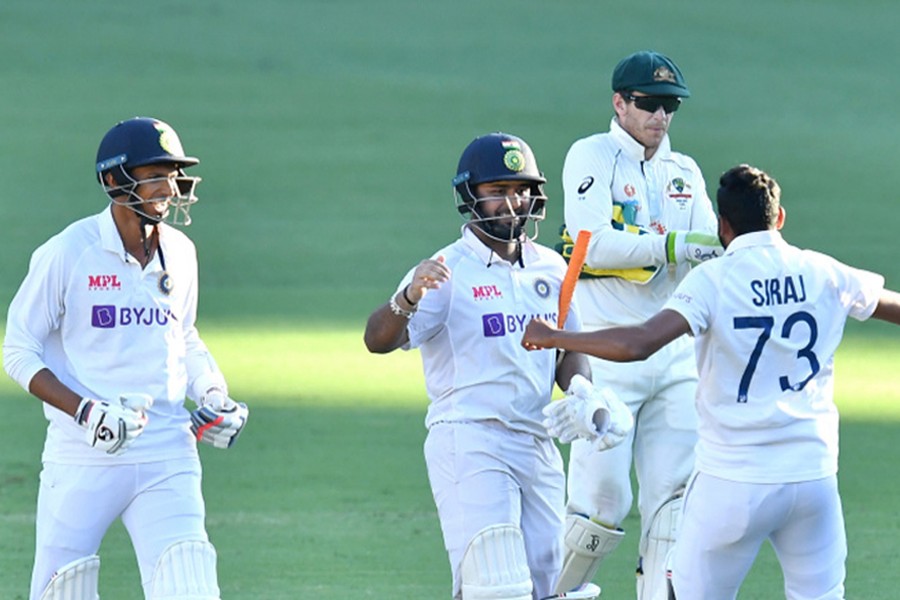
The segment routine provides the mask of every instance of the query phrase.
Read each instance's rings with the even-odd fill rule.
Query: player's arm
[[[664,235],[638,235],[625,229],[613,226],[614,217],[613,198],[611,190],[613,173],[617,170],[619,157],[594,147],[585,139],[573,145],[566,157],[563,169],[564,210],[566,227],[571,232],[586,230],[592,233],[585,264],[594,269],[629,269],[683,263],[696,264],[722,254],[718,238],[709,231],[671,231]]]
[[[556,369],[555,380],[561,390],[569,390],[572,378],[576,375],[580,375],[591,381],[591,371],[587,356],[579,352],[563,352],[562,357]]]
[[[527,327],[521,344],[528,349],[555,348],[592,355],[604,359],[619,362],[630,362],[646,359],[662,347],[680,336],[690,332],[690,328],[686,319],[679,312],[669,309],[664,309],[640,325],[619,327],[587,332],[571,332],[556,329],[552,324],[542,320],[532,320]]]
[[[435,290],[449,280],[451,274],[450,270],[444,263],[443,257],[421,261],[412,272],[409,283],[394,293],[389,301],[377,308],[369,317],[364,335],[364,341],[368,350],[373,353],[388,353],[406,344],[409,339],[407,327],[421,300],[429,290]]]
[[[900,325],[900,293],[888,289],[884,289],[880,297],[876,308],[871,317],[884,321]]]
[[[613,228],[613,200],[611,192],[612,174],[615,168],[616,157],[606,154],[586,140],[579,140],[569,149],[563,165],[562,180],[564,195],[564,212],[566,227],[572,235],[581,230],[592,232],[585,263],[591,268],[605,269],[642,268],[651,265],[664,263],[662,235],[637,235]]]
[[[47,367],[37,372],[31,380],[27,390],[33,395],[44,402],[74,417],[82,398],[59,380]]]

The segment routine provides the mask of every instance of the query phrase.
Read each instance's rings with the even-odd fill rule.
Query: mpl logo
[[[474,300],[478,301],[502,298],[502,292],[498,289],[496,285],[485,285],[483,286],[475,286],[472,288]]]
[[[169,309],[162,309],[155,307],[118,307],[114,305],[94,305],[92,309],[91,322],[92,327],[110,329],[117,327],[136,326],[166,326],[171,318],[175,319]]]
[[[88,291],[109,290],[121,290],[121,283],[115,274],[110,275],[88,275]]]

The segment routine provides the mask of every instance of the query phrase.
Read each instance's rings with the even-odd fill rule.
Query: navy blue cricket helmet
[[[462,214],[471,213],[470,221],[476,223],[491,236],[500,239],[507,239],[507,232],[494,231],[496,218],[487,218],[478,211],[479,198],[475,195],[475,188],[481,184],[499,181],[521,181],[529,183],[531,189],[529,210],[525,217],[533,221],[541,221],[545,215],[545,206],[547,198],[542,187],[546,180],[539,168],[532,149],[524,140],[514,135],[501,132],[495,132],[475,138],[465,149],[459,160],[456,176],[451,180],[455,191],[457,210]],[[521,227],[512,233],[517,237],[521,234]]]
[[[150,220],[160,220],[141,211],[138,206],[147,200],[140,197],[135,191],[142,181],[135,179],[132,174],[134,168],[156,164],[174,164],[179,171],[175,180],[177,188],[169,198],[170,210],[165,218],[172,224],[190,225],[189,207],[197,201],[194,191],[201,178],[185,176],[183,169],[200,163],[197,158],[186,156],[178,135],[170,125],[158,119],[145,117],[135,117],[118,123],[106,133],[99,146],[96,159],[96,174],[102,187],[112,201],[125,205]],[[109,185],[106,174],[112,174],[115,185]],[[125,195],[127,200],[119,200]]]

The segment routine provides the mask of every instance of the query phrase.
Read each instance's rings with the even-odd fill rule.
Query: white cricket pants
[[[535,599],[551,595],[562,566],[563,549],[565,480],[561,455],[551,440],[538,438],[528,433],[512,431],[496,421],[439,423],[432,426],[425,441],[424,450],[430,483],[437,508],[452,572],[454,598],[459,599],[461,592],[460,567],[467,545],[480,530],[491,525],[509,523],[520,527],[523,533],[528,563],[532,577]]]
[[[609,450],[597,452],[585,441],[574,441],[571,446],[568,474],[568,512],[584,514],[612,527],[618,526],[630,512],[633,499],[630,474],[633,461],[639,487],[638,508],[641,516],[642,542],[646,537],[652,517],[662,505],[687,483],[693,469],[697,422],[695,398],[698,377],[692,339],[684,335],[645,360],[632,363],[618,363],[589,357],[594,385],[611,387],[623,402],[627,404],[635,417],[635,426],[630,439]]]
[[[112,523],[120,517],[129,534],[136,554],[144,589],[150,584],[157,559],[169,544],[184,540],[208,540],[205,524],[205,512],[201,489],[201,469],[199,459],[194,457],[160,462],[104,466],[65,465],[45,463],[41,472],[36,521],[36,546],[31,588],[31,600],[38,600],[54,572],[65,564],[82,557],[97,553],[103,537]]]
[[[674,550],[673,579],[676,597],[680,599],[733,600],[752,565],[764,540],[769,540],[780,563],[784,576],[785,598],[789,600],[842,600],[844,596],[845,565],[847,548],[843,516],[836,477],[786,484],[756,484],[728,481],[700,472],[692,479],[685,497],[680,535]]]

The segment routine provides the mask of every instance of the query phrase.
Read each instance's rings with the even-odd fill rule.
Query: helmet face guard
[[[194,191],[201,178],[184,175],[184,168],[199,164],[199,159],[185,156],[179,138],[170,125],[156,119],[137,117],[117,124],[109,131],[101,142],[97,155],[96,172],[102,188],[111,201],[119,205],[128,207],[150,223],[165,222],[174,225],[189,225],[191,221],[189,212],[192,205],[199,200]],[[170,164],[177,168],[177,175],[173,178],[165,178],[169,183],[169,194],[153,198],[143,198],[137,191],[140,185],[158,183],[162,178],[155,178],[139,180],[133,176],[133,168],[156,164]],[[142,204],[167,202],[167,210],[161,215],[148,213],[142,209]],[[114,185],[107,180],[106,174],[112,175]]]
[[[530,240],[538,236],[538,223],[545,218],[547,198],[539,186],[531,186],[527,195],[507,196],[477,196],[474,190],[467,183],[465,195],[458,191],[454,192],[457,208],[461,214],[470,214],[467,224],[473,224],[490,237],[498,241],[509,242],[521,240],[525,234]],[[489,216],[479,207],[484,202],[505,201],[506,211]],[[534,224],[531,233],[526,233],[529,222]]]
[[[491,238],[505,242],[520,240],[525,235],[528,222],[535,223],[530,239],[537,237],[538,229],[537,223],[545,218],[547,198],[542,187],[546,180],[538,168],[533,152],[525,141],[513,135],[498,132],[475,138],[461,155],[456,175],[452,180],[457,211],[463,215],[470,215],[467,224],[476,226]],[[529,185],[529,196],[503,197],[478,197],[475,190],[478,185],[501,181],[520,181]],[[480,202],[506,200],[508,210],[498,215],[488,216],[479,207]]]

